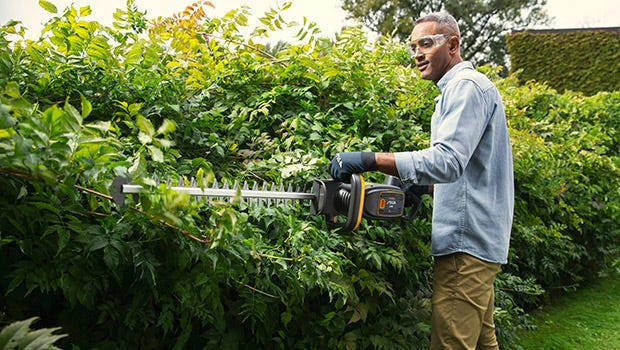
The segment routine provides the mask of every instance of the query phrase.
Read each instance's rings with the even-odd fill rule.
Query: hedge
[[[611,92],[620,90],[620,81],[617,77],[620,73],[620,29],[616,28],[602,29],[559,30],[532,31],[528,30],[512,33],[507,36],[507,46],[511,64],[510,69],[511,73],[516,73],[523,82],[534,80],[541,83],[545,83],[560,92],[569,91],[581,92],[587,95],[594,95],[601,91]]]

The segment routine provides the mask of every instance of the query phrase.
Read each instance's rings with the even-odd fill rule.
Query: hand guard
[[[412,206],[422,195],[431,193],[430,186],[426,185],[421,185],[411,184],[403,187],[402,189],[405,193],[405,206]]]

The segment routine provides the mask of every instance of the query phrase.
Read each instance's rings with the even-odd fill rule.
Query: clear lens
[[[432,49],[441,45],[446,42],[450,35],[446,34],[435,34],[437,35],[426,36],[419,39],[415,41],[410,42],[407,48],[409,54],[413,57],[418,50],[423,53],[425,53]]]

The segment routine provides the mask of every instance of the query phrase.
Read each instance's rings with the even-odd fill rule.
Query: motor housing
[[[312,191],[315,198],[312,202],[311,211],[312,215],[324,215],[329,228],[338,228],[346,232],[355,230],[359,225],[362,218],[383,220],[388,219],[412,219],[419,208],[420,202],[416,202],[409,214],[405,215],[405,192],[398,186],[393,184],[393,180],[388,178],[384,184],[366,183],[361,174],[353,174],[350,183],[346,183],[324,179],[314,179]]]

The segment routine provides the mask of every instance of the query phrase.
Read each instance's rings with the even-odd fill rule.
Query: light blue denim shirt
[[[476,71],[470,62],[461,62],[444,75],[437,85],[441,93],[435,100],[436,106],[431,121],[431,138],[430,147],[419,151],[395,153],[396,166],[401,180],[406,183],[434,184],[434,198],[431,246],[431,254],[437,257],[457,252],[463,252],[493,263],[507,263],[514,204],[514,185],[512,152],[503,105],[499,92],[490,80],[481,73]]]

